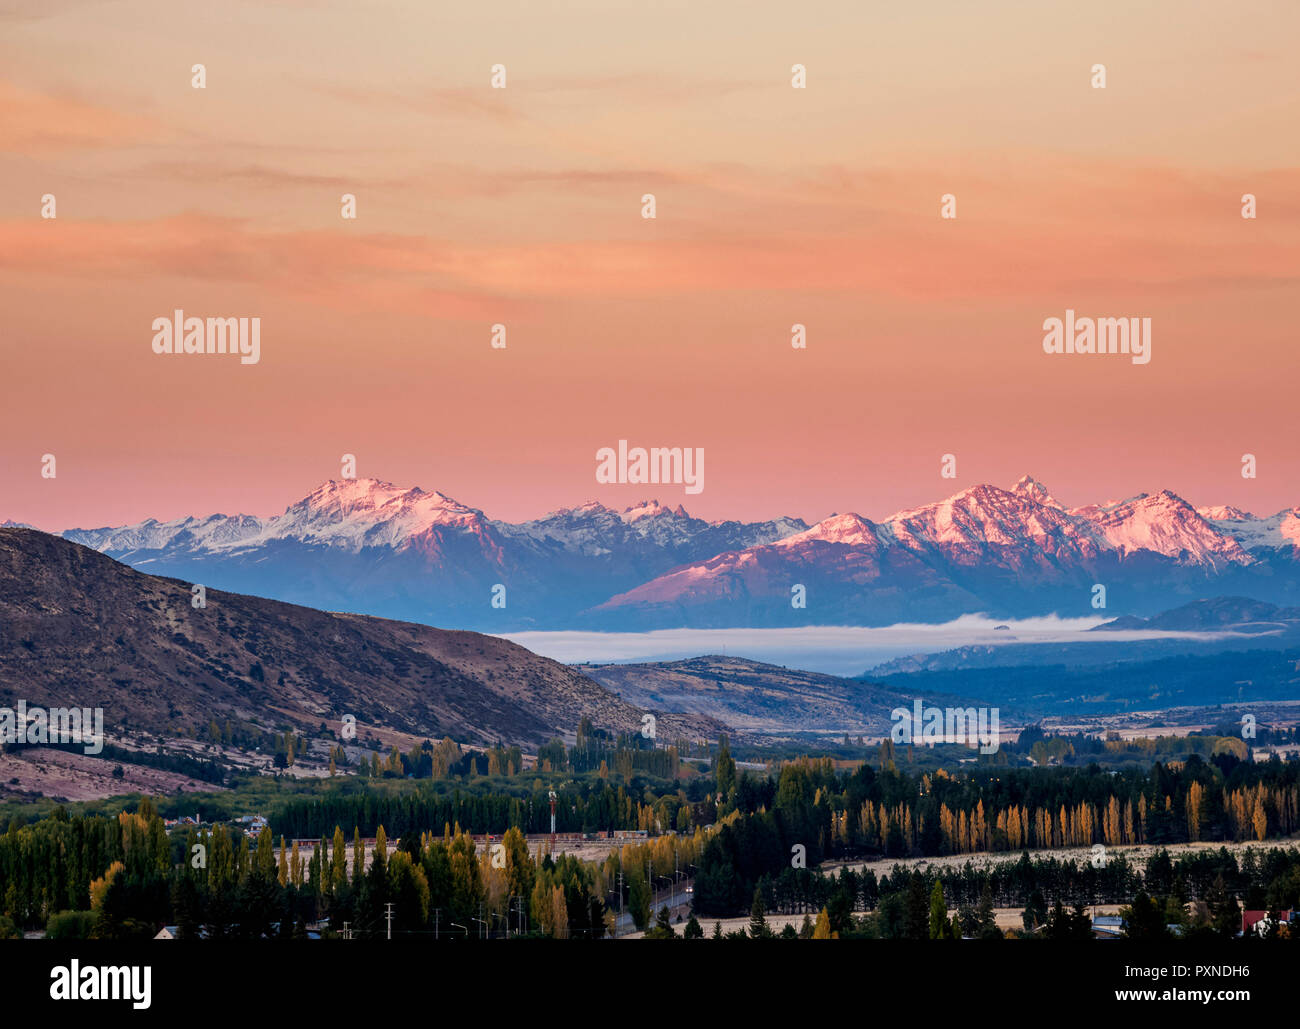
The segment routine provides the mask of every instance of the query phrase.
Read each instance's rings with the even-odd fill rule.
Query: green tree
[[[1224,937],[1234,937],[1241,929],[1242,922],[1240,909],[1237,900],[1227,889],[1221,872],[1214,880],[1207,898],[1212,927],[1217,934]]]
[[[991,881],[986,877],[982,888],[980,902],[976,912],[976,916],[978,923],[978,939],[1003,939],[1002,931],[997,927],[992,899]]]
[[[1085,910],[1082,902],[1076,902],[1070,920],[1070,939],[1088,940],[1092,939],[1092,922]]]
[[[736,784],[736,767],[735,762],[731,755],[728,741],[724,734],[720,739],[716,765],[716,778],[718,790],[724,802],[728,799],[732,790]]]
[[[670,915],[667,906],[662,906],[656,918],[655,924],[645,935],[645,939],[675,939],[677,936],[671,925]]]
[[[1130,908],[1122,911],[1124,930],[1124,936],[1133,939],[1155,940],[1168,938],[1169,934],[1166,927],[1162,906],[1155,901],[1144,890],[1138,892]]]
[[[929,938],[933,940],[950,939],[956,939],[957,935],[947,913],[947,907],[943,894],[942,883],[936,878],[930,897]]]
[[[916,940],[925,940],[929,938],[930,906],[926,891],[924,878],[919,872],[913,871],[909,879],[906,894],[904,932],[907,939]]]
[[[423,930],[428,920],[430,891],[422,866],[413,863],[409,854],[403,851],[397,851],[388,863],[387,893],[393,904],[393,931],[413,932]]]
[[[338,893],[347,885],[347,877],[346,864],[347,856],[345,839],[341,828],[336,824],[333,837],[330,878],[331,892]]]
[[[501,838],[505,856],[505,872],[508,896],[527,898],[531,896],[535,877],[535,867],[527,846],[527,841],[518,827],[511,826]]]
[[[90,938],[95,925],[95,914],[88,911],[63,911],[51,914],[46,926],[46,940],[82,940]]]
[[[750,939],[771,939],[774,935],[765,918],[765,909],[762,896],[761,889],[756,888],[753,897],[751,908],[749,935]]]
[[[1027,932],[1034,931],[1046,923],[1048,916],[1047,906],[1042,891],[1036,888],[1032,892],[1022,916],[1024,927]]]
[[[635,871],[630,871],[626,877],[628,885],[628,907],[638,931],[646,929],[650,918],[651,896],[648,885],[643,875]]]
[[[1052,940],[1061,940],[1070,938],[1072,934],[1072,928],[1070,916],[1065,910],[1059,897],[1055,902],[1048,915],[1043,932],[1045,938]]]

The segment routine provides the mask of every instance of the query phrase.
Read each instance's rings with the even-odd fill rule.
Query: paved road
[[[667,888],[654,892],[651,907],[651,925],[657,916],[661,907],[670,907],[670,916],[675,929],[680,932],[677,922],[679,914],[684,921],[690,917],[693,894],[684,892],[686,886],[692,885],[692,881],[684,879],[679,882],[675,892]],[[636,927],[630,912],[618,918],[616,909],[617,936],[622,936],[636,931]],[[669,903],[675,899],[675,906]]]

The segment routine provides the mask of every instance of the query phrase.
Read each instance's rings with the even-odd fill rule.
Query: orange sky
[[[619,5],[603,1],[456,5],[311,2],[192,4],[10,0],[0,18],[0,516],[53,529],[222,511],[272,514],[340,471],[340,455],[357,454],[358,473],[443,491],[496,517],[521,519],[594,498],[619,507],[651,494],[708,518],[859,512],[877,518],[983,480],[1007,485],[1029,471],[1069,505],[1170,488],[1196,503],[1232,503],[1264,514],[1300,503],[1295,306],[1300,297],[1300,88],[1293,72],[1300,6],[1288,1],[1073,4],[935,2],[895,6],[843,2]],[[262,318],[262,361],[153,354],[151,321],[173,312]],[[594,452],[617,443],[705,448],[706,490],[597,486]],[[1043,354],[1041,322],[1069,308],[1083,315],[1152,318],[1153,360]],[[356,193],[359,218],[341,220],[339,196]],[[958,456],[958,480],[939,478],[941,454]],[[790,348],[792,323],[808,325],[808,350]],[[957,195],[957,220],[939,218],[941,194]],[[808,89],[790,89],[791,64],[807,65]],[[1259,218],[1239,217],[1244,192],[1258,195]],[[507,349],[488,346],[494,322],[508,325]],[[1244,452],[1258,455],[1259,478],[1240,478]],[[657,220],[639,217],[644,192],[657,194]],[[42,194],[56,194],[58,219],[40,218]],[[1107,65],[1107,89],[1090,88],[1092,64]],[[206,64],[207,89],[190,88],[193,63]],[[41,479],[42,454],[57,456],[58,478]],[[495,63],[507,66],[507,88],[489,88]]]

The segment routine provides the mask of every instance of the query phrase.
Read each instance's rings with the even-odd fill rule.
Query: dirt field
[[[715,921],[721,924],[723,933],[739,930],[748,930],[750,919],[746,916],[733,918],[715,919],[703,919],[699,921],[704,930],[706,939],[712,936]],[[773,932],[780,933],[787,924],[792,924],[797,932],[801,928],[804,915],[782,915],[772,914],[765,917],[767,922]],[[644,932],[633,932],[625,935],[620,935],[618,939],[644,939]],[[674,921],[673,930],[680,936],[684,929],[686,923],[684,919],[680,924]]]
[[[1023,908],[994,908],[995,923],[1001,929],[1023,930]],[[749,926],[749,916],[732,918],[700,920],[706,939],[711,937],[715,921],[721,924],[723,933],[740,930],[747,931]],[[765,919],[773,932],[780,933],[788,923],[798,931],[803,923],[803,915],[790,915],[768,914]],[[1118,914],[1121,905],[1113,904],[1090,905],[1086,910],[1090,917]],[[635,932],[619,938],[639,939],[644,937],[644,933]],[[679,924],[674,921],[674,929],[680,936],[685,926],[684,921]],[[954,916],[957,910],[951,909],[949,915]],[[864,912],[856,912],[858,917]],[[815,924],[815,916],[810,915]]]
[[[15,793],[36,792],[46,797],[63,798],[72,801],[92,800],[135,791],[156,795],[169,795],[181,792],[212,792],[220,787],[171,772],[135,765],[123,765],[124,779],[114,779],[111,772],[118,762],[81,754],[47,749],[0,754],[0,798],[10,797]]]
[[[906,869],[934,867],[949,869],[963,867],[968,861],[977,869],[993,864],[1018,860],[1021,852],[995,852],[937,857],[874,860],[870,862],[847,862],[848,867],[858,873],[868,868],[879,877],[890,874],[896,866]],[[1110,848],[1107,853],[1109,859],[1123,854],[1128,861],[1141,864],[1160,849],[1167,849],[1174,860],[1181,854],[1227,847],[1234,855],[1251,848],[1259,850],[1300,846],[1300,839],[1263,842],[1173,844],[1163,848],[1149,845]],[[555,853],[571,853],[585,861],[599,861],[629,841],[602,839],[582,842],[558,841]],[[1052,857],[1077,861],[1093,859],[1091,847],[1030,852],[1031,859]],[[1001,909],[997,911],[1000,927],[1021,928],[1021,908],[1007,909],[1005,926]],[[846,862],[825,862],[818,868],[828,875],[837,875]],[[529,851],[535,856],[546,851],[546,843],[534,837],[528,840]],[[1088,910],[1092,914],[1114,914],[1118,906],[1098,905]],[[351,870],[352,836],[345,833],[349,874]],[[365,863],[369,865],[373,852],[373,840],[362,842],[366,852]],[[747,918],[722,919],[724,932],[729,930],[729,923],[747,923]],[[776,921],[788,916],[769,916],[769,922],[779,931],[785,923]],[[391,837],[388,842],[389,855],[396,850],[397,840]],[[305,860],[310,855],[310,847],[304,846],[299,850]],[[802,920],[800,916],[793,916],[797,929]],[[711,932],[714,920],[709,920],[706,929]],[[485,845],[481,840],[477,845],[480,853]],[[278,861],[279,849],[277,839],[276,854]]]
[[[603,839],[583,842],[558,841],[553,854],[569,853],[584,861],[601,862],[608,854],[619,849],[626,843],[633,841]],[[547,842],[530,836],[527,841],[530,854],[537,860],[548,851]],[[346,863],[348,874],[352,873],[353,838],[350,831],[345,833]],[[363,839],[364,867],[369,867],[374,853],[374,839]],[[314,844],[300,843],[300,856],[304,861],[310,858]],[[389,857],[397,850],[398,838],[389,836],[387,850]],[[488,844],[479,838],[476,842],[477,852],[481,855]],[[280,853],[279,839],[276,837],[274,851],[278,863]],[[332,847],[332,833],[329,842]],[[293,841],[286,840],[287,845]]]
[[[870,868],[878,877],[889,873],[896,865],[908,869],[932,866],[940,868],[961,868],[969,861],[977,869],[993,864],[1018,860],[1021,851],[954,855],[941,857],[893,859],[879,859],[868,862],[849,862],[847,866],[857,873]],[[1235,855],[1251,847],[1260,850],[1300,846],[1300,839],[1277,840],[1234,843],[1190,843],[1159,846],[1147,845],[1106,848],[1107,859],[1122,855],[1131,862],[1143,863],[1152,855],[1162,849],[1167,850],[1174,861],[1181,854],[1209,850],[1217,850],[1224,846]],[[1093,859],[1093,848],[1081,847],[1052,850],[1030,850],[1030,859],[1053,858],[1076,861]],[[826,862],[819,867],[828,874],[837,874],[845,862]]]

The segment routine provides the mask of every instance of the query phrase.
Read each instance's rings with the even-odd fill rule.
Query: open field
[[[76,801],[93,800],[131,792],[159,795],[170,795],[182,792],[213,792],[222,788],[177,773],[140,765],[123,764],[124,778],[114,779],[111,773],[118,761],[72,752],[41,748],[0,754],[0,799],[12,793],[37,793],[47,797]]]
[[[819,867],[828,874],[837,874],[845,865],[855,872],[870,870],[878,876],[887,875],[896,867],[907,869],[932,867],[945,868],[960,868],[969,863],[977,869],[1004,862],[1018,860],[1022,851],[997,851],[934,857],[878,859],[866,862],[825,862]],[[1265,850],[1300,846],[1300,837],[1277,840],[1234,842],[1203,842],[1156,845],[1119,846],[1106,848],[1107,860],[1122,856],[1131,862],[1142,863],[1160,850],[1167,850],[1173,860],[1184,854],[1226,848],[1235,855],[1249,849]],[[1094,851],[1090,846],[1047,850],[1028,850],[1031,859],[1055,858],[1059,860],[1084,861],[1092,860]]]
[[[827,861],[818,866],[818,870],[828,875],[837,875],[844,866],[858,874],[870,869],[878,878],[889,875],[897,868],[908,870],[930,868],[960,869],[969,862],[976,869],[1019,859],[1021,852],[998,851],[935,857],[876,859],[869,861]],[[1182,854],[1226,848],[1235,855],[1251,849],[1259,851],[1300,846],[1300,838],[1229,843],[1209,842],[1114,847],[1107,850],[1107,860],[1122,856],[1132,863],[1141,864],[1163,848],[1175,860]],[[627,844],[645,841],[608,839],[604,838],[584,841],[558,840],[554,848],[554,854],[566,853],[587,861],[601,861]],[[1030,850],[1030,858],[1085,861],[1093,860],[1092,848],[1078,847],[1049,850]],[[527,837],[529,851],[537,858],[551,851],[549,837],[534,834]],[[362,839],[367,867],[374,851],[374,839]],[[352,863],[352,837],[345,834],[349,875]],[[397,838],[389,838],[387,852],[391,856],[397,849]],[[668,890],[661,897],[657,892],[654,910],[669,897]],[[309,854],[311,845],[304,842],[299,845],[304,856]],[[481,836],[475,840],[480,853],[487,844]],[[1100,904],[1093,913],[1115,913]],[[1019,909],[1014,909],[1015,927],[1019,927]],[[722,919],[724,931],[728,931],[728,922],[737,920]],[[681,907],[683,914],[689,914],[689,908]],[[278,839],[275,854],[279,861]],[[796,924],[802,921],[801,915],[796,917]],[[683,886],[691,880],[683,878]],[[715,919],[708,922],[710,929]]]
[[[721,924],[723,933],[748,930],[750,921],[748,916],[717,919],[702,919],[701,925],[705,932],[705,939],[711,937],[715,923]],[[1022,908],[994,908],[995,921],[999,929],[1023,929]],[[774,933],[779,933],[788,925],[792,925],[797,932],[802,926],[804,915],[768,914],[765,920]],[[1122,905],[1114,904],[1089,905],[1087,911],[1090,917],[1118,914]],[[619,938],[640,939],[646,935],[641,932],[635,932]],[[685,924],[674,922],[674,929],[680,936]],[[949,909],[949,917],[956,915],[956,909]],[[809,916],[815,923],[815,916],[811,912]]]
[[[538,861],[548,853],[555,855],[568,854],[588,862],[601,862],[610,854],[629,844],[644,843],[643,839],[601,839],[578,841],[560,839],[551,847],[549,837],[544,834],[531,834],[526,837],[529,853]],[[363,837],[364,866],[369,867],[375,851],[375,839]],[[345,833],[347,874],[352,874],[353,858],[353,839],[350,833]],[[304,858],[309,857],[315,841],[299,840],[300,853]],[[476,851],[481,855],[490,844],[483,837],[475,835]],[[399,840],[396,836],[388,838],[386,852],[389,857],[397,850]],[[278,837],[275,842],[274,853],[278,863],[280,852]],[[501,838],[498,834],[493,841],[498,843]],[[295,841],[286,840],[287,845]]]

